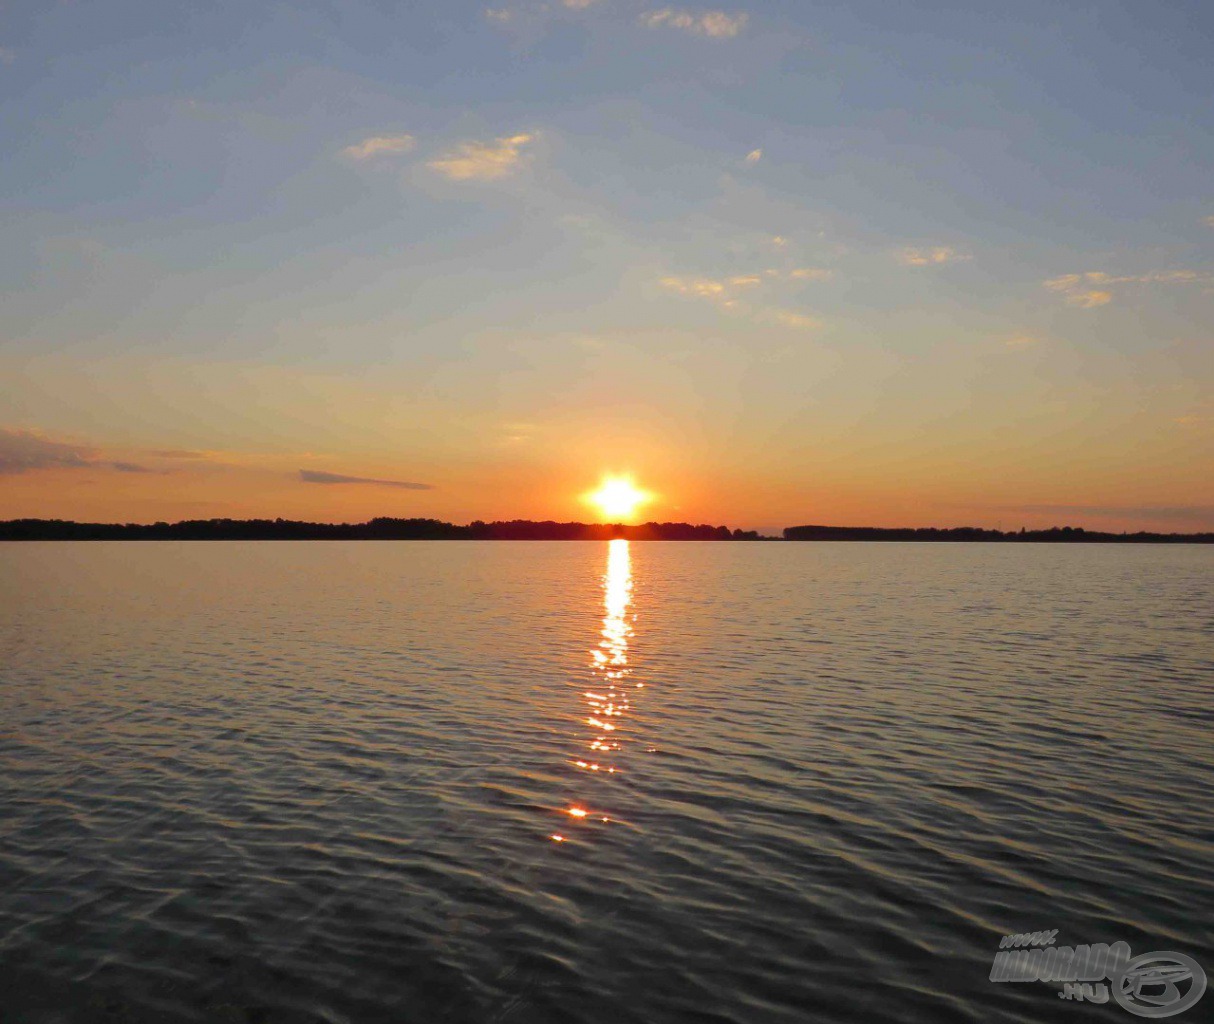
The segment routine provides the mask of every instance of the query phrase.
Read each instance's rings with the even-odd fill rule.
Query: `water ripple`
[[[1099,1021],[1109,1008],[1060,1003],[1050,986],[990,984],[990,962],[1002,933],[1056,927],[1063,942],[1128,941],[1134,950],[1181,949],[1211,968],[1214,851],[1214,633],[1208,620],[1214,552],[1205,549],[955,545],[652,545],[648,544],[0,544],[0,765],[0,1017],[21,1022],[597,1022]]]

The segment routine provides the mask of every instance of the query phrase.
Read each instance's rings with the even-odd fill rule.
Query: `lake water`
[[[1193,546],[610,543],[122,543],[0,544],[0,1019],[9,1022],[576,1022],[1132,1021],[1122,1008],[1060,1001],[1057,984],[995,984],[987,979],[1001,934],[1057,927],[1059,943],[1128,942],[1134,953],[1178,949],[1214,970],[1214,548]]]

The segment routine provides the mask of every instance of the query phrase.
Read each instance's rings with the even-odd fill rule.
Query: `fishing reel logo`
[[[1123,941],[1074,946],[1054,946],[1057,929],[1003,936],[990,973],[990,980],[996,982],[1061,982],[1060,999],[1084,1002],[1105,1003],[1112,999],[1130,1013],[1146,1018],[1163,1018],[1182,1013],[1200,1000],[1207,986],[1206,974],[1197,962],[1187,955],[1175,952],[1152,952],[1133,957],[1129,945]]]
[[[1191,957],[1175,952],[1153,952],[1132,958],[1112,981],[1113,996],[1122,1007],[1139,1016],[1157,1018],[1172,1016],[1182,1012],[1196,1003],[1204,993],[1207,983],[1205,972]],[[1180,990],[1183,984],[1187,991]]]

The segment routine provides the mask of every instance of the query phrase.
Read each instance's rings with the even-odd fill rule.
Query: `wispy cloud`
[[[821,328],[822,324],[818,319],[795,311],[783,309],[770,309],[764,311],[763,317],[784,326],[804,330]]]
[[[98,449],[90,445],[54,441],[35,431],[0,429],[0,475],[13,475],[33,471],[55,469],[107,469],[123,473],[154,473],[161,472],[133,462],[102,460]]]
[[[382,486],[414,490],[433,490],[433,485],[421,483],[358,477],[319,471],[302,469],[298,471],[300,481],[307,483],[334,485],[346,484]]]
[[[1099,271],[1091,271],[1062,275],[1043,282],[1044,287],[1062,295],[1068,304],[1082,308],[1093,308],[1107,304],[1113,300],[1112,286],[1131,284],[1175,284],[1208,283],[1212,280],[1210,274],[1187,269],[1168,271],[1153,271],[1138,275],[1125,275],[1115,276]]]
[[[157,458],[170,459],[199,460],[211,458],[211,453],[203,451],[191,450],[171,449],[169,450],[153,450],[147,453]]]
[[[399,154],[411,151],[415,146],[416,142],[415,137],[409,134],[368,137],[361,142],[344,148],[342,154],[352,159],[360,161],[367,160],[377,156],[388,154]]]
[[[663,288],[683,295],[709,300],[724,308],[733,308],[738,305],[737,296],[739,292],[763,284],[762,278],[757,275],[738,275],[725,279],[669,276],[662,278],[659,282]]]
[[[742,299],[742,293],[763,285],[763,277],[757,274],[739,275],[724,279],[673,276],[662,278],[659,282],[663,288],[685,296],[707,300],[725,310],[748,315],[757,322],[771,323],[803,330],[822,326],[820,321],[813,317],[797,311],[761,305],[756,306]]]
[[[1109,303],[1112,299],[1112,293],[1106,290],[1095,289],[1088,286],[1089,274],[1069,274],[1045,281],[1044,286],[1053,291],[1061,293],[1069,305],[1081,308],[1094,308]],[[1091,274],[1091,278],[1104,278],[1103,274]]]
[[[741,289],[748,289],[768,283],[774,284],[831,280],[835,274],[831,269],[816,267],[796,267],[789,269],[770,267],[759,273],[741,274],[719,279],[700,277],[672,276],[661,278],[659,282],[666,289],[683,294],[718,300],[726,304]]]
[[[905,248],[895,253],[895,258],[905,266],[921,267],[946,264],[971,260],[971,256],[948,246],[938,246],[927,248]]]
[[[428,167],[452,180],[495,180],[513,173],[524,160],[523,147],[534,141],[534,134],[523,133],[512,136],[499,138],[491,142],[470,141],[459,144],[452,150],[429,162]]]
[[[1012,349],[1026,349],[1038,346],[1043,343],[1043,339],[1037,336],[1024,334],[1021,334],[1005,339],[1004,343],[1005,347]]]
[[[65,468],[82,468],[94,465],[97,451],[89,446],[52,441],[33,431],[17,430],[0,430],[0,474],[9,475],[42,469]]]
[[[755,164],[760,161],[763,155],[763,152],[761,148],[756,148],[746,155],[745,160],[746,164]]]
[[[531,3],[507,7],[486,7],[483,12],[486,19],[495,24],[504,26],[514,23],[533,23],[546,20],[560,7],[568,11],[584,11],[602,1],[600,0],[559,0],[559,4],[545,2]]]
[[[670,27],[698,35],[721,39],[735,37],[745,29],[750,16],[746,13],[729,14],[718,10],[714,11],[694,12],[682,9],[664,8],[647,12],[640,16],[640,23],[649,28]]]
[[[663,277],[659,283],[665,288],[686,295],[692,295],[704,298],[721,299],[725,298],[727,293],[727,287],[724,281],[702,278],[672,277]]]
[[[1214,228],[1214,215],[1204,218],[1204,222],[1208,226]]]
[[[520,445],[531,441],[538,428],[536,424],[523,422],[519,423],[505,423],[500,425],[501,436],[497,442],[501,445]]]

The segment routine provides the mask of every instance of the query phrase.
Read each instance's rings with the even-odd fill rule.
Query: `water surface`
[[[1060,1002],[1055,985],[995,985],[986,979],[1000,934],[1058,927],[1060,942],[1128,941],[1135,953],[1176,948],[1214,969],[1214,742],[1214,549],[1192,546],[576,543],[171,543],[0,544],[0,1020],[8,1021],[495,1022],[1089,1021],[1130,1018],[1121,1008]]]

